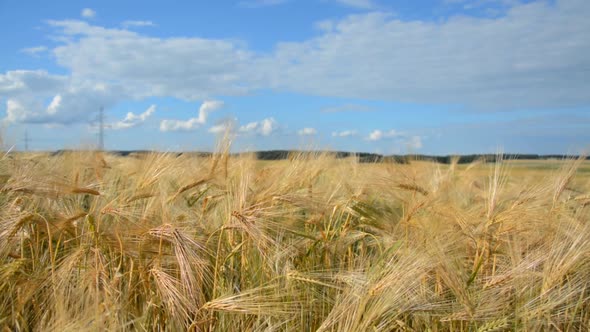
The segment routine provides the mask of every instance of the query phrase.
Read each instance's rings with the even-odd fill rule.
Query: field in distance
[[[421,331],[588,330],[590,318],[590,163],[584,159],[558,160],[518,160],[441,164],[427,161],[360,163],[354,158],[338,158],[327,154],[293,154],[287,160],[261,161],[250,155],[232,156],[223,153],[201,156],[154,153],[124,156],[95,152],[66,152],[58,154],[7,154],[0,161],[0,326],[7,330],[358,331]]]

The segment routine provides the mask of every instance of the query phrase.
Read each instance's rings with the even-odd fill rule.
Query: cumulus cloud
[[[262,121],[259,127],[259,133],[264,136],[268,136],[277,131],[278,127],[278,125],[274,118],[269,118],[262,120]]]
[[[480,8],[488,9],[487,13],[495,14],[499,12],[503,9],[509,8],[519,4],[522,0],[444,0],[443,3],[450,5],[460,5],[463,9],[468,10]]]
[[[317,130],[315,128],[307,127],[298,131],[297,134],[300,136],[312,136],[317,134]]]
[[[60,95],[55,95],[47,108],[47,113],[51,115],[56,114],[60,108],[62,104],[62,96]]]
[[[196,38],[162,38],[150,37],[130,30],[107,28],[91,25],[84,21],[65,20],[48,22],[66,42],[51,50],[58,64],[70,70],[73,76],[104,82],[114,82],[126,86],[134,98],[157,97],[173,97],[189,101],[208,99],[218,95],[240,95],[252,90],[252,85],[248,83],[258,75],[252,67],[251,53],[242,49],[236,41]]]
[[[64,114],[56,114],[62,102],[60,95],[54,97],[48,106],[44,105],[39,100],[31,100],[10,98],[6,100],[6,116],[3,120],[4,124],[22,123],[37,124],[67,124],[77,122],[78,119],[75,120]]]
[[[86,122],[95,117],[100,107],[109,108],[125,97],[124,87],[94,83],[85,81],[79,81],[66,76],[48,74],[44,71],[34,71],[21,70],[17,71],[10,71],[5,74],[0,74],[0,97],[6,98],[6,116],[2,121],[7,124],[16,123],[66,124]]]
[[[277,132],[279,127],[278,124],[274,118],[270,117],[271,118],[266,118],[260,121],[255,122],[251,122],[247,124],[240,127],[238,131],[243,134],[256,134],[262,136],[269,136],[274,133]]]
[[[187,101],[202,100],[214,95],[242,94],[249,89],[238,78],[242,59],[246,61],[248,55],[229,41],[193,38],[173,38],[161,39],[148,37],[125,29],[112,29],[91,25],[82,20],[48,21],[56,30],[54,35],[61,44],[50,50],[58,64],[70,70],[70,75],[54,75],[43,71],[15,70],[0,74],[0,98],[10,102],[4,122],[9,123],[21,122],[32,123],[63,124],[92,121],[100,107],[107,109],[124,100],[139,100],[149,97],[174,97]],[[185,123],[164,122],[164,129],[200,126],[200,121]],[[42,51],[30,49],[30,52]]]
[[[236,125],[237,120],[238,119],[235,118],[231,119],[227,119],[215,125],[210,127],[208,130],[209,133],[216,134],[220,134],[228,132],[234,134],[234,129]]]
[[[394,130],[383,131],[378,129],[372,131],[365,139],[369,141],[375,142],[385,140],[391,141],[395,145],[399,147],[405,147],[407,151],[417,150],[421,149],[423,145],[422,141],[423,137],[419,135],[410,135],[407,133]]]
[[[393,129],[388,131],[384,131],[380,130],[376,130],[372,131],[367,138],[367,140],[372,141],[378,141],[384,139],[400,137],[402,136],[402,134]]]
[[[228,128],[227,124],[223,123],[221,124],[215,125],[209,128],[208,131],[209,133],[218,134],[226,132],[228,129]]]
[[[407,139],[406,138],[405,144],[408,150],[417,150],[422,148],[423,146],[422,141],[422,137],[420,136],[412,136]]]
[[[205,124],[207,120],[209,113],[217,110],[223,106],[223,101],[209,100],[202,103],[199,109],[198,117],[187,119],[189,120],[174,120],[170,119],[162,120],[160,124],[160,131],[165,132],[183,130],[193,130],[198,128]]]
[[[575,106],[590,102],[590,83],[579,69],[589,67],[590,42],[586,37],[590,27],[590,2],[582,0],[560,0],[553,5],[542,2],[513,5],[504,15],[495,19],[463,16],[452,17],[444,21],[407,21],[382,12],[354,15],[338,20],[326,21],[319,36],[300,42],[278,43],[273,54],[255,54],[233,41],[193,38],[155,38],[125,30],[109,29],[78,21],[55,21],[50,23],[71,41],[53,50],[58,63],[80,76],[119,81],[131,87],[140,95],[172,96],[188,100],[198,100],[217,95],[242,94],[257,88],[270,88],[323,96],[367,98],[405,102],[461,104],[480,109],[496,109]]]
[[[17,100],[11,99],[6,100],[6,111],[7,115],[4,121],[8,123],[12,122],[16,122],[22,120],[26,118],[27,110],[23,104]]]
[[[25,53],[32,56],[39,56],[39,54],[47,51],[49,49],[45,46],[35,46],[37,47],[33,47],[25,48],[21,49],[21,52]]]
[[[494,18],[459,16],[440,21],[420,21],[402,20],[390,14],[377,12],[350,16],[344,19],[324,22],[322,35],[302,42],[279,43],[274,54],[274,70],[269,70],[275,88],[315,95],[387,100],[402,102],[460,104],[476,110],[518,109],[541,107],[562,107],[587,105],[590,101],[590,82],[581,68],[590,68],[590,41],[587,37],[590,26],[590,2],[585,0],[559,0],[552,4],[542,1],[512,6],[502,17]]]
[[[355,136],[359,133],[355,130],[343,130],[345,131],[336,132],[332,132],[332,136],[335,137],[350,137]]]
[[[81,16],[85,18],[94,18],[96,16],[96,12],[93,10],[89,8],[84,8],[81,12]]]
[[[136,27],[151,27],[156,25],[151,21],[143,20],[127,20],[123,22],[122,21],[121,26],[125,28]]]
[[[151,105],[146,111],[138,115],[131,112],[128,112],[123,120],[110,124],[105,127],[115,130],[126,129],[134,127],[139,125],[146,121],[156,110],[156,105]]]
[[[240,127],[238,131],[246,133],[250,132],[254,132],[259,126],[259,122],[251,122],[247,124]]]
[[[39,70],[32,71],[30,70],[16,70],[12,71],[9,71],[4,74],[0,74],[0,96],[5,97],[28,97],[34,94],[43,97],[47,97],[47,95],[55,94],[65,88],[68,78],[65,76],[49,74],[47,71]]]
[[[188,37],[155,37],[126,29],[97,26],[81,20],[48,21],[58,46],[47,50],[68,75],[54,75],[44,71],[14,70],[0,74],[0,96],[6,104],[6,122],[65,123],[89,121],[101,106],[107,108],[123,100],[139,100],[151,97],[170,97],[188,101],[206,100],[217,96],[240,95],[259,89],[271,89],[311,95],[418,103],[462,105],[469,110],[506,110],[587,106],[590,102],[590,85],[585,68],[590,68],[590,41],[587,37],[590,26],[590,2],[586,0],[558,0],[551,2],[511,3],[501,17],[461,16],[429,21],[405,20],[390,14],[376,11],[322,22],[317,36],[298,42],[278,42],[270,53],[257,53],[238,40]],[[339,105],[324,112],[365,111],[353,105]],[[200,122],[185,123],[170,121],[163,128],[196,127]],[[22,50],[30,54],[44,53],[43,46]],[[149,25],[148,21],[135,21],[136,25]]]

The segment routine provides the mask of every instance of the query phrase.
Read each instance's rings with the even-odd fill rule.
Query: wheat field
[[[123,157],[97,152],[69,152],[51,156],[44,154],[5,154],[0,161],[0,325],[6,331],[128,331],[512,331],[584,331],[590,329],[590,167],[583,159],[532,165],[509,161],[444,165],[427,162],[359,164],[353,159],[338,159],[326,154],[298,154],[285,161],[261,162],[250,156],[229,156],[227,147],[210,157],[156,153]]]

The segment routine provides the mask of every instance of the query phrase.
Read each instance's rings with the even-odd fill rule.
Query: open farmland
[[[353,158],[339,159],[326,155],[295,155],[284,161],[259,161],[250,156],[231,157],[225,152],[206,157],[154,153],[124,157],[94,152],[70,152],[52,156],[41,154],[5,155],[0,162],[1,185],[0,200],[0,325],[6,330],[64,330],[325,331],[458,331],[551,330],[574,331],[590,329],[590,166],[586,160],[548,161],[515,161],[444,165],[427,162],[358,164]]]

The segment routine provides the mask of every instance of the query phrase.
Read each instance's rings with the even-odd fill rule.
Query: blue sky
[[[513,153],[580,153],[590,147],[590,31],[590,0],[525,1],[513,0],[436,0],[396,1],[368,0],[252,0],[220,1],[64,1],[54,2],[0,0],[0,118],[5,146],[24,149],[24,133],[28,131],[29,147],[35,151],[96,146],[98,109],[104,106],[106,118],[106,149],[212,150],[222,132],[232,132],[235,150],[314,148],[385,153],[453,154],[506,152]]]

